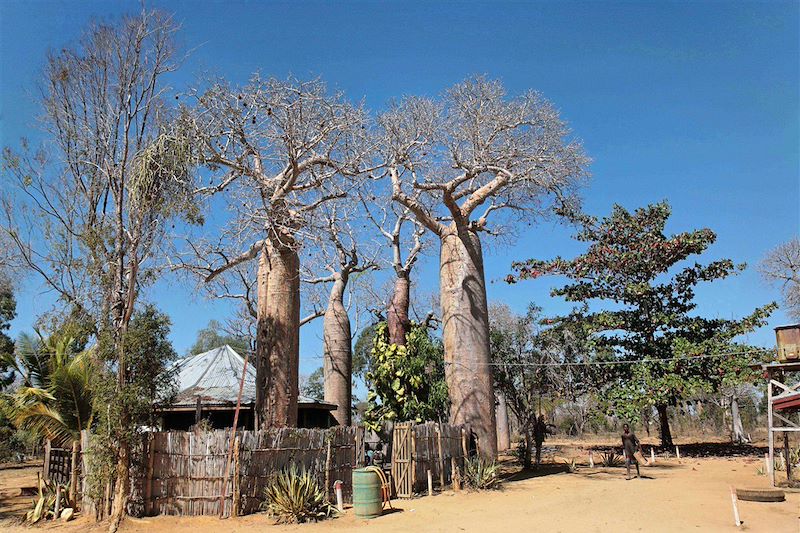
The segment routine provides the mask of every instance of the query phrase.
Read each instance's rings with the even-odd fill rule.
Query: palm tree
[[[18,428],[29,430],[58,444],[80,439],[80,431],[91,427],[93,394],[90,350],[74,351],[72,338],[53,336],[46,339],[37,331],[38,339],[25,335],[18,341],[16,357],[9,364],[21,378],[22,382],[18,389],[7,397],[7,408],[10,417]]]

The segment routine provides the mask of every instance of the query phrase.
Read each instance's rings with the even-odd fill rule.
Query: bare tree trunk
[[[730,399],[730,408],[732,424],[731,425],[731,439],[733,443],[740,444],[748,443],[749,441],[744,431],[739,408],[738,399],[734,394]]]
[[[343,302],[343,298],[348,276],[347,272],[341,272],[336,275],[330,295],[327,309],[324,316],[323,334],[324,354],[324,401],[336,404],[338,408],[333,413],[334,417],[341,426],[349,426],[351,422],[352,382],[352,345],[351,326],[349,316]]]
[[[506,400],[504,394],[500,391],[496,391],[497,401],[496,419],[497,421],[497,445],[498,451],[507,451],[510,447],[510,432],[508,420],[508,409]]]
[[[299,256],[291,245],[270,240],[259,260],[259,298],[258,305],[256,355],[257,367],[256,412],[259,428],[297,426],[297,411],[299,351],[300,296]]]
[[[662,404],[656,406],[659,417],[661,446],[664,447],[669,447],[673,446],[673,442],[669,424],[667,406]]]
[[[490,365],[489,326],[482,253],[479,237],[474,232],[452,225],[441,234],[440,269],[440,283],[446,380],[451,401],[450,416],[451,423],[469,425],[478,437],[481,454],[492,459],[497,456],[497,443],[494,392]]]
[[[404,346],[406,343],[406,336],[410,327],[409,313],[410,291],[410,281],[408,273],[398,273],[397,277],[395,281],[393,295],[388,309],[387,318],[387,324],[390,343]]]
[[[533,445],[532,440],[532,435],[530,429],[526,427],[525,434],[523,460],[523,468],[530,469],[532,465],[532,449]]]

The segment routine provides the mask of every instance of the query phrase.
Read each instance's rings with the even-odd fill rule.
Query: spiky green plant
[[[576,473],[578,470],[578,466],[577,462],[575,458],[573,458],[568,461],[565,462],[566,465],[569,473]]]
[[[45,481],[40,478],[39,482],[37,498],[32,501],[33,508],[26,513],[26,523],[34,524],[43,519],[47,519],[53,517],[55,513],[55,504],[57,496],[57,490],[59,486],[61,487],[60,510],[68,508],[74,508],[75,502],[69,500],[69,487],[66,485],[58,485],[52,481]]]
[[[610,467],[614,467],[622,465],[622,457],[614,452],[612,451],[610,452],[605,452],[601,455],[602,461],[603,466]]]
[[[335,509],[327,500],[326,493],[312,474],[302,467],[292,464],[290,467],[279,472],[265,490],[265,498],[264,507],[270,515],[276,518],[279,523],[299,523],[323,520],[335,514]]]
[[[466,459],[464,467],[464,482],[467,487],[474,490],[489,490],[499,488],[500,484],[499,467],[495,461],[488,461],[481,456],[475,456]]]

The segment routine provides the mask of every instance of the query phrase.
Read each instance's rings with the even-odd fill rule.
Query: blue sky
[[[586,211],[606,215],[615,202],[630,208],[665,199],[672,203],[674,214],[668,230],[675,232],[708,226],[719,234],[705,260],[727,257],[752,265],[743,275],[698,289],[699,312],[709,316],[738,317],[778,297],[777,291],[765,285],[753,267],[768,250],[800,232],[800,94],[800,10],[798,2],[729,3],[715,2],[592,2],[588,3],[500,2],[147,2],[171,12],[183,24],[178,41],[193,52],[171,83],[179,90],[205,74],[223,75],[240,83],[256,70],[268,75],[321,76],[332,86],[378,110],[390,98],[410,94],[434,95],[472,73],[501,78],[510,94],[537,88],[556,104],[593,159],[591,183],[584,192]],[[0,145],[14,145],[22,134],[36,138],[34,88],[47,50],[73,43],[88,20],[138,10],[138,2],[3,1],[0,5]],[[173,343],[182,354],[210,318],[225,319],[231,307],[203,299],[173,280],[163,280],[149,296],[173,317]],[[581,247],[569,239],[571,231],[551,221],[525,229],[513,245],[487,245],[487,278],[497,281],[507,274],[512,260],[578,253]],[[549,298],[549,290],[559,279],[540,279],[510,287],[498,281],[489,285],[489,301],[504,301],[521,312],[533,300],[553,314],[567,310],[565,303]],[[52,301],[33,277],[24,283],[13,333],[27,330]],[[304,329],[301,340],[301,372],[308,373],[320,364],[320,324]],[[427,293],[437,290],[436,250],[421,264],[419,290]],[[788,321],[782,310],[747,340],[766,346],[775,344],[771,328]]]

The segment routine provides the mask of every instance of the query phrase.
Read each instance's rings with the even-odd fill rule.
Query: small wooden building
[[[245,360],[231,346],[225,345],[200,354],[192,355],[176,361],[173,365],[177,372],[178,392],[175,400],[170,406],[160,408],[161,430],[186,430],[202,420],[207,420],[212,428],[230,428],[233,422],[240,382]],[[298,400],[298,428],[327,428],[337,424],[331,413],[338,406],[322,401],[300,396]],[[238,426],[243,429],[254,429],[255,380],[256,372],[254,365],[248,363],[242,395]]]

